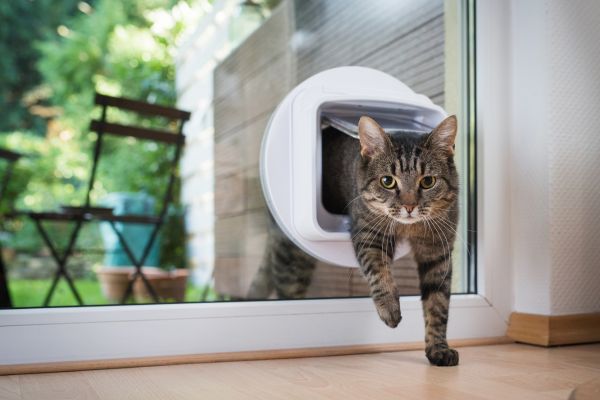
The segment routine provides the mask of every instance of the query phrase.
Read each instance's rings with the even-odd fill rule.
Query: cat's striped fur
[[[270,218],[268,240],[260,267],[253,279],[247,298],[252,299],[267,299],[274,290],[279,299],[300,299],[305,298],[307,290],[310,285],[316,263],[315,259],[301,250],[283,233],[271,216]]]
[[[397,239],[409,240],[418,268],[426,330],[426,354],[431,363],[442,366],[457,365],[458,353],[447,346],[446,333],[451,285],[452,263],[451,255],[455,238],[458,216],[458,177],[453,158],[453,147],[457,129],[455,117],[449,117],[429,134],[405,133],[387,135],[375,121],[364,116],[359,123],[359,141],[338,133],[323,132],[323,171],[339,171],[334,174],[324,174],[322,191],[325,208],[334,213],[349,213],[351,220],[351,233],[356,256],[366,279],[379,316],[390,327],[395,328],[401,320],[399,294],[390,269]],[[275,227],[272,231],[263,264],[253,282],[249,297],[264,298],[275,288],[280,298],[304,298],[316,261],[296,247]],[[431,188],[424,184],[431,176],[434,180]],[[384,178],[393,184],[384,185]],[[328,154],[325,149],[335,149]]]

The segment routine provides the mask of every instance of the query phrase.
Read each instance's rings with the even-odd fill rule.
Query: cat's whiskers
[[[449,253],[449,246],[447,238],[442,229],[436,223],[432,218],[428,217],[426,221],[429,225],[435,229],[435,235],[432,228],[432,235],[435,244],[435,237],[438,236],[444,249],[445,253],[452,257]],[[445,265],[446,266],[445,271],[439,286],[438,285],[438,290],[441,288],[447,277],[449,272],[450,266],[449,262],[450,261],[446,260]],[[445,246],[442,239],[446,242]]]
[[[365,245],[366,247],[366,242],[370,240],[369,246],[370,246],[374,243],[373,242],[379,233],[380,235],[382,231],[381,227],[382,228],[387,226],[388,219],[387,216],[383,216],[385,217],[375,226],[373,230],[369,236],[365,241]]]
[[[471,256],[471,253],[469,247],[467,243],[459,232],[453,227],[452,222],[448,220],[444,217],[440,215],[435,217],[435,219],[445,227],[448,229],[452,230],[455,236],[459,238],[467,252],[468,255]]]
[[[443,218],[447,220],[450,224],[454,224],[450,221],[443,215],[447,215],[450,211],[462,210],[464,205],[457,203],[455,206],[446,208],[441,212],[433,216],[435,218]],[[467,229],[468,232],[478,232],[475,230],[471,229]]]
[[[434,244],[437,244],[435,236],[433,233],[433,229],[431,227],[429,222],[428,217],[424,217],[424,220],[423,218],[425,228],[431,232],[432,237],[434,241]]]
[[[386,216],[379,215],[381,216],[377,216],[373,222],[371,224],[367,224],[364,226],[357,232],[352,236],[352,239],[356,238],[359,234],[363,233],[363,231],[367,230],[371,230],[372,227],[373,229],[374,224],[376,224]]]
[[[455,236],[459,238],[468,255],[471,256],[471,253],[468,244],[464,238],[458,231],[455,224],[447,218],[447,213],[458,208],[456,207],[450,207],[436,214],[432,214],[428,217],[431,219],[434,219],[444,227],[451,230]],[[422,210],[429,210],[429,207],[427,207]],[[469,230],[469,232],[476,232],[473,230]]]
[[[401,216],[402,208],[390,207],[388,209],[388,214],[397,222],[403,225],[408,227],[408,226],[416,224],[424,220],[425,216],[424,211],[417,207],[418,214],[414,215],[410,215],[410,218],[404,217]]]
[[[438,223],[438,222],[433,219],[431,219],[432,224],[436,227],[436,232],[439,227],[439,232],[441,237],[445,242],[445,251],[447,255],[448,253],[448,257],[445,262],[446,269],[443,276],[439,286],[438,290],[441,288],[447,277],[450,269],[450,263],[449,259],[451,256],[449,243],[447,237],[442,228]],[[444,243],[441,244],[444,245]]]
[[[385,245],[386,241],[387,230],[389,229],[389,224],[390,226],[391,221],[388,221],[384,231],[383,235],[383,239],[381,245],[381,258],[386,266],[387,264],[387,250],[384,250]]]
[[[367,243],[370,240],[369,246],[373,244],[373,240],[374,240],[378,233],[380,233],[380,228],[384,226],[383,224],[385,224],[387,219],[388,219],[387,215],[383,215],[375,221],[379,221],[373,226],[366,239],[365,239],[361,242],[362,246],[357,253],[358,256],[362,252],[367,245]]]
[[[388,225],[388,227],[385,232],[384,239],[386,239],[382,244],[382,259],[384,259],[384,262],[387,262],[389,258],[393,258],[393,254],[390,256],[388,253],[388,248],[390,244],[390,240],[391,242],[393,237],[394,239],[395,225],[396,221],[394,219],[390,219],[390,221]],[[393,248],[391,249],[392,253],[394,253],[395,249]],[[388,235],[387,231],[390,231],[389,235]],[[385,234],[386,236],[387,234],[387,240],[386,238]],[[391,243],[394,244],[396,243]],[[385,258],[384,256],[385,253]]]
[[[363,239],[360,243],[361,246],[356,253],[357,257],[360,253],[361,254],[370,239],[375,237],[379,232],[379,228],[381,224],[386,222],[387,216],[385,215],[379,215],[375,220],[372,225],[366,225],[369,229],[369,233],[368,233],[366,238]],[[371,240],[371,244],[373,244],[373,240]]]
[[[362,197],[362,194],[360,194],[353,199],[349,201],[343,209],[344,212],[350,205],[352,203]]]
[[[438,214],[438,215],[425,217],[424,220],[427,226],[431,227],[432,226],[436,227],[436,235],[432,235],[435,244],[436,240],[436,236],[442,238],[441,234],[446,244],[442,243],[444,246],[447,252],[449,252],[449,242],[447,236],[442,228],[450,229],[454,234],[457,237],[461,240],[466,249],[468,255],[470,256],[470,251],[465,241],[461,235],[457,231],[452,224],[452,222],[442,215]],[[442,281],[440,284],[440,288],[446,278],[449,272],[449,263],[447,260],[446,265],[446,270]]]
[[[371,225],[367,224],[364,226],[351,237],[351,239],[353,239],[366,229],[369,229],[373,226]],[[376,216],[378,217],[374,220],[377,221],[384,216]]]
[[[433,223],[431,218],[429,217],[428,216],[426,220],[428,225],[431,230],[433,240],[435,245],[437,243],[436,239],[436,235],[440,241],[440,244],[444,245],[443,244],[442,239],[438,230]]]

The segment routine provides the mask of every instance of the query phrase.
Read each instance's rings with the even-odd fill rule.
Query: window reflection
[[[455,107],[459,92],[448,93],[448,87],[459,87],[458,56],[446,52],[460,45],[448,32],[458,31],[458,22],[442,0],[387,0],[372,2],[357,0],[271,0],[255,1],[221,0],[211,2],[200,0],[188,6],[178,5],[154,11],[145,27],[115,28],[115,37],[150,47],[149,35],[164,35],[175,26],[184,32],[159,56],[169,60],[168,74],[144,81],[148,90],[134,93],[148,101],[174,105],[193,114],[184,129],[186,142],[179,166],[175,200],[155,247],[150,249],[143,271],[163,302],[229,301],[268,298],[314,298],[368,296],[368,288],[359,270],[317,262],[302,296],[290,296],[274,291],[251,291],[261,283],[260,269],[269,246],[279,246],[284,240],[267,209],[260,184],[259,157],[263,134],[273,110],[291,89],[309,77],[328,68],[350,65],[370,67],[392,75],[442,107]],[[133,270],[117,238],[105,223],[86,225],[67,268],[86,305],[117,304]],[[14,307],[38,307],[43,304],[56,267],[42,241],[35,238],[35,227],[21,218],[6,218],[0,230],[5,274]],[[114,160],[133,171],[131,180],[149,181],[152,185],[108,185],[101,178],[94,200],[112,208],[129,207],[139,214],[157,209],[155,203],[165,183],[147,179],[165,171],[170,154],[144,141],[133,140],[124,148],[108,142]],[[50,169],[49,162],[40,162],[39,173],[60,180],[64,191],[79,193],[88,170],[91,145],[82,139],[90,119],[86,114],[74,129],[57,129],[49,134],[57,147],[48,148],[42,137],[34,140],[24,139],[21,133],[6,134],[0,141],[0,147],[23,150],[55,161],[61,159],[60,147],[85,142],[60,169]],[[41,204],[59,207],[65,193],[49,193],[37,186],[40,178],[32,179],[22,167],[22,174],[12,182],[16,207],[31,209]],[[396,261],[393,270],[402,295],[419,294],[416,266],[410,254]],[[123,57],[122,70],[137,71],[153,59],[151,55],[134,54],[112,44],[112,57]],[[100,74],[93,79],[96,90],[127,95],[127,85]],[[139,241],[149,234],[139,225],[122,226],[121,232],[131,240],[134,254],[144,251]],[[52,306],[77,305],[65,281],[58,284]],[[129,304],[155,302],[145,285],[135,282]],[[463,251],[458,241],[454,291],[462,292],[466,263],[460,262]],[[59,24],[65,40],[77,33],[78,25]],[[64,247],[69,229],[55,226],[57,243]],[[101,1],[82,15],[87,18],[102,12]],[[127,158],[133,152],[146,154],[141,165]],[[40,93],[43,105],[50,105],[50,94]],[[38,108],[38,112],[57,113],[53,107]],[[79,64],[92,55],[81,51]],[[23,161],[25,165],[38,162],[35,158]],[[144,121],[150,129],[158,126]]]

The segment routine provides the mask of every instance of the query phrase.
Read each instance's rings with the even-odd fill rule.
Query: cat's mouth
[[[413,224],[421,221],[423,219],[419,216],[408,216],[404,217],[396,215],[392,217],[397,221],[403,224]]]
[[[404,207],[400,209],[394,209],[390,210],[390,216],[395,220],[403,224],[413,224],[422,221],[422,216],[418,206],[413,209],[409,211]]]

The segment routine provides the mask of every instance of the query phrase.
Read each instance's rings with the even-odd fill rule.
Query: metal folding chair
[[[77,301],[81,306],[83,302],[67,270],[67,262],[72,253],[83,223],[94,221],[105,221],[109,223],[135,269],[130,279],[122,300],[124,304],[131,296],[135,280],[141,279],[155,302],[161,301],[141,269],[157,237],[158,232],[165,221],[169,205],[172,200],[177,166],[184,143],[183,126],[190,117],[190,113],[173,108],[155,105],[129,99],[96,94],[95,104],[101,107],[101,118],[91,122],[90,129],[98,134],[94,147],[93,162],[85,202],[82,207],[64,207],[60,212],[32,212],[28,214],[35,224],[58,267],[43,306],[48,306],[60,277],[64,277]],[[168,182],[158,216],[125,215],[114,215],[111,210],[91,205],[91,193],[94,187],[104,139],[108,135],[133,138],[158,142],[175,147],[170,168]],[[172,132],[122,124],[108,121],[108,108],[112,108],[152,117],[161,117],[177,122],[177,132]],[[136,257],[126,239],[117,227],[116,223],[152,224],[153,229],[140,258]],[[60,255],[43,225],[43,221],[55,221],[74,222],[75,226],[67,243],[66,249]]]

